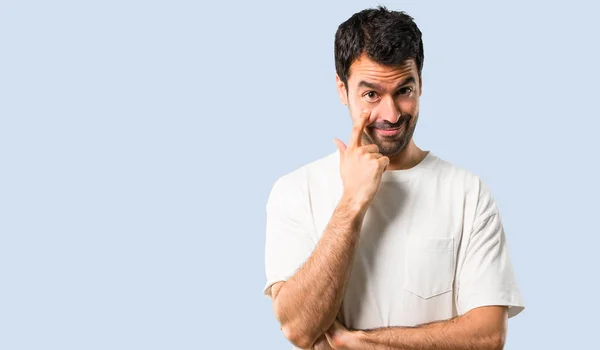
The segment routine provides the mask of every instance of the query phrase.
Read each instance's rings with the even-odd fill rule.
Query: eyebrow
[[[383,90],[381,86],[375,83],[368,82],[363,80],[358,83],[358,87],[364,87],[379,91]],[[396,89],[400,88],[401,87],[410,83],[415,83],[416,79],[415,81],[414,75],[409,77],[405,78],[401,83],[397,85]]]

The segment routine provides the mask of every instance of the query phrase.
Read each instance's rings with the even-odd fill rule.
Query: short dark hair
[[[366,9],[355,14],[339,26],[335,34],[334,51],[336,72],[348,90],[347,83],[351,64],[364,52],[371,59],[378,63],[385,65],[400,65],[408,59],[415,59],[420,78],[424,59],[422,34],[411,16],[401,11],[391,11],[382,5],[374,9]]]

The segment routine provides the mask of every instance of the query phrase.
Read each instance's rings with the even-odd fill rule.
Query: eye
[[[369,91],[364,94],[363,95],[363,99],[364,97],[367,102],[376,102],[378,98],[379,95],[374,91]]]
[[[405,87],[398,90],[398,94],[401,95],[410,95],[412,93],[413,89],[412,87]]]

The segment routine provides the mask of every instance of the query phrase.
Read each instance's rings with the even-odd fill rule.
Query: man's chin
[[[380,146],[380,152],[383,156],[390,157],[396,156],[402,152],[403,148],[386,148],[382,149]]]
[[[405,140],[389,141],[385,141],[381,142],[380,140],[376,140],[376,144],[379,148],[381,154],[385,156],[390,157],[394,156],[400,153],[405,149],[406,145]]]

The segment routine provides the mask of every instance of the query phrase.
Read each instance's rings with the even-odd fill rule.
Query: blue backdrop
[[[379,3],[368,1],[225,2],[173,1],[4,1],[0,1],[0,349],[290,349],[273,315],[269,299],[263,296],[265,207],[267,195],[277,177],[335,150],[334,137],[347,141],[351,126],[347,110],[339,103],[334,84],[333,40],[336,27],[353,13]],[[417,145],[481,176],[493,191],[501,211],[517,278],[527,305],[525,312],[510,321],[507,349],[589,349],[594,340],[600,303],[592,294],[598,290],[600,231],[598,224],[599,173],[597,163],[600,147],[598,101],[599,66],[597,4],[575,1],[565,3],[508,1],[492,4],[477,2],[389,1],[381,4],[412,14],[423,33],[425,55],[421,112],[415,138]]]

